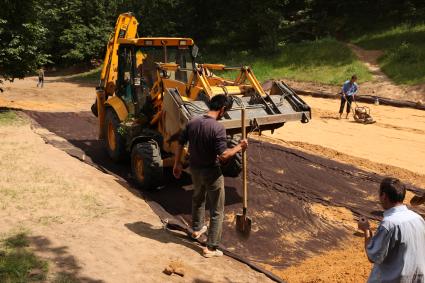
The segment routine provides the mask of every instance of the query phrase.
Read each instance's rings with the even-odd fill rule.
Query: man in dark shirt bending
[[[224,126],[216,121],[222,118],[226,111],[230,109],[233,101],[230,97],[223,95],[216,95],[211,100],[209,104],[209,111],[207,114],[189,121],[185,129],[183,130],[179,140],[179,145],[176,151],[173,173],[176,178],[180,178],[182,170],[181,159],[184,145],[189,141],[189,162],[194,190],[192,200],[192,224],[193,232],[192,237],[196,239],[206,232],[207,228],[204,224],[205,208],[206,198],[208,198],[210,210],[210,221],[207,245],[202,254],[206,257],[222,256],[224,254],[217,249],[221,239],[225,200],[224,179],[220,167],[220,162],[225,162],[232,157],[238,152],[246,149],[248,144],[247,140],[241,140],[239,144],[232,148],[227,148],[226,132]]]

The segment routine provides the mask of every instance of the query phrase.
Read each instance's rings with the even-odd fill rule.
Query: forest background
[[[103,57],[107,40],[112,32],[118,15],[123,12],[132,11],[140,22],[138,36],[177,36],[192,37],[200,48],[204,57],[216,61],[246,60],[249,64],[254,58],[272,58],[286,50],[288,59],[298,62],[316,64],[322,60],[328,60],[336,50],[341,49],[338,43],[352,41],[368,48],[388,48],[387,58],[409,63],[408,67],[409,71],[416,62],[422,69],[425,59],[425,53],[422,48],[425,43],[425,29],[423,23],[425,16],[425,1],[421,0],[400,1],[396,0],[261,0],[207,1],[185,0],[110,0],[1,0],[0,19],[0,79],[9,80],[33,74],[42,65],[48,68],[81,65],[89,65]],[[302,59],[305,49],[311,48],[316,49],[329,48],[328,55],[321,59],[321,52],[314,52]],[[400,78],[400,83],[420,83],[425,79],[424,73],[416,81],[411,78]],[[397,38],[397,29],[405,35]],[[384,39],[376,35],[391,34]]]

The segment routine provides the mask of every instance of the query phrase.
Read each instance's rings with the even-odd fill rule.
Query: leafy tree
[[[8,1],[3,0],[1,5],[0,16],[0,84],[5,80],[13,81],[14,78],[21,78],[32,73],[40,66],[48,62],[48,55],[42,52],[41,48],[45,39],[46,30],[38,19],[39,10],[35,0],[13,0]]]
[[[200,47],[209,51],[263,49],[268,52],[277,50],[280,43],[315,39],[326,36],[332,36],[342,39],[349,38],[350,34],[357,33],[404,23],[423,21],[425,13],[425,0],[349,0],[345,1],[333,0],[222,0],[207,1],[189,0],[18,0],[1,0],[0,21],[0,78],[11,79],[28,75],[40,65],[47,64],[61,66],[86,63],[103,57],[107,40],[114,27],[116,19],[120,13],[133,11],[139,21],[139,36],[188,36],[194,38]]]
[[[94,1],[84,0],[77,0],[67,1],[61,0],[57,1],[53,0],[48,0],[44,1],[40,1],[40,5],[43,7],[44,13],[41,20],[48,29],[48,37],[49,43],[46,47],[46,52],[52,55],[52,60],[55,64],[64,65],[69,65],[88,62],[92,59],[99,58],[99,54],[103,53],[108,37],[114,26],[109,19],[107,9],[106,1],[92,0]]]

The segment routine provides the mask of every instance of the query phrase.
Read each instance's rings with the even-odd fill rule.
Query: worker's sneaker
[[[207,248],[206,247],[203,251],[203,256],[207,258],[218,257],[219,257],[223,256],[223,252],[217,249],[213,250],[211,250]]]
[[[192,232],[192,233],[191,237],[196,240],[197,239],[199,239],[205,232],[206,234],[207,228],[208,227],[204,225],[201,229],[202,230]]]

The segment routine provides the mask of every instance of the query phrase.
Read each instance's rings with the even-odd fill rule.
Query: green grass
[[[3,240],[5,246],[9,248],[21,248],[29,246],[29,241],[25,233],[21,232],[17,234]]]
[[[351,41],[366,49],[384,50],[384,54],[379,60],[380,67],[395,83],[411,85],[425,83],[425,24],[420,24],[416,25],[402,25],[379,32],[370,33],[354,39]]]
[[[26,121],[23,117],[19,116],[15,111],[7,109],[4,109],[0,108],[0,126],[13,125],[20,125],[25,123]]]
[[[223,63],[229,66],[237,66],[248,65],[252,67],[257,78],[261,81],[272,79],[288,78],[303,81],[310,81],[335,85],[339,85],[353,74],[357,74],[360,82],[370,81],[372,77],[369,71],[343,43],[331,38],[326,38],[320,40],[297,43],[292,43],[282,46],[277,53],[270,54],[265,51],[234,51],[223,48],[224,52],[220,52],[203,50],[197,61],[208,63]],[[101,67],[87,72],[68,76],[67,75],[66,79],[74,82],[95,83],[99,80]],[[227,72],[221,75],[231,78],[236,76],[236,72]]]
[[[200,58],[203,62],[214,63],[223,63],[229,66],[235,66],[248,65],[252,67],[258,79],[262,81],[269,79],[275,79],[286,78],[304,81],[310,81],[335,85],[339,85],[353,74],[357,74],[360,83],[371,80],[372,76],[368,70],[344,44],[332,38],[326,38],[320,40],[286,44],[275,54],[267,54],[264,50],[263,52],[243,51],[230,51],[213,54],[205,54]]]
[[[282,46],[277,53],[270,54],[266,51],[238,51],[226,50],[222,48],[225,51],[218,53],[215,47],[213,51],[203,50],[197,61],[208,63],[223,63],[229,66],[237,66],[248,65],[252,67],[257,78],[261,81],[272,79],[288,78],[303,81],[310,81],[335,85],[339,85],[353,74],[357,74],[360,82],[370,81],[373,78],[368,70],[356,57],[347,46],[337,40],[330,38],[326,38],[320,40],[297,43],[290,43]],[[67,80],[75,82],[95,83],[99,80],[101,68],[97,68],[88,72],[67,76]],[[237,76],[235,72],[227,72],[224,74],[219,74],[229,78]]]
[[[28,250],[29,241],[25,233],[20,233],[3,240],[0,250],[0,282],[10,283],[15,282],[28,282],[44,280],[47,274],[48,266],[47,262],[40,259],[32,252]]]
[[[92,83],[96,83],[98,82],[100,78],[100,74],[101,70],[102,67],[99,67],[86,72],[66,76],[66,80],[68,80],[74,82]]]

